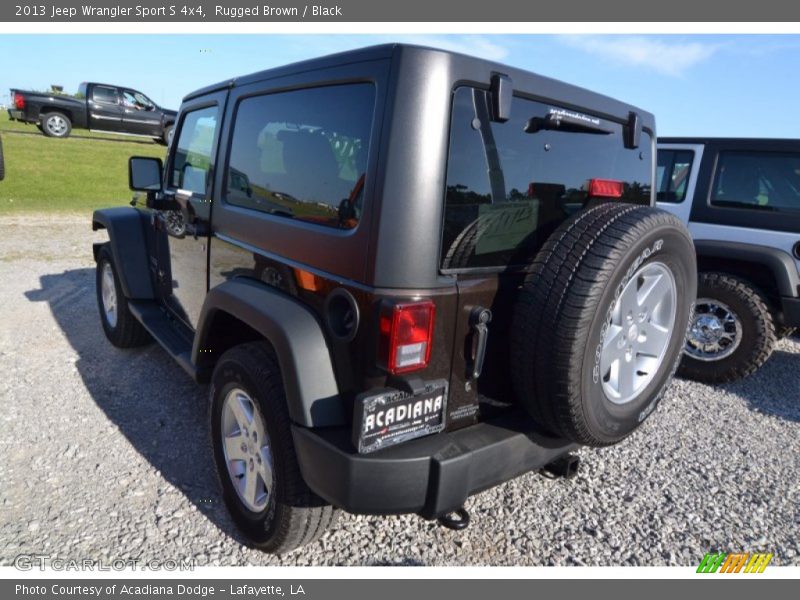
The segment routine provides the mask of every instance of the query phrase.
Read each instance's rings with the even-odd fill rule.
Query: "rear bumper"
[[[788,327],[800,327],[800,298],[788,297],[783,297],[781,302],[782,306],[783,320],[784,325]]]
[[[8,115],[11,120],[25,121],[24,115],[23,111],[15,109],[8,109]]]
[[[469,496],[533,470],[539,469],[568,452],[577,448],[576,444],[538,434],[528,416],[516,412],[457,431],[438,434],[415,440],[369,454],[360,455],[352,448],[349,429],[314,430],[294,425],[292,430],[297,456],[304,479],[312,490],[327,501],[350,512],[364,514],[391,514],[416,513],[428,518],[434,518],[461,507]]]

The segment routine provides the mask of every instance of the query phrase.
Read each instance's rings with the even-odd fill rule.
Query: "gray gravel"
[[[784,340],[766,366],[746,381],[717,388],[676,380],[657,412],[640,431],[617,447],[581,451],[582,471],[573,481],[551,480],[533,473],[476,496],[467,503],[474,524],[464,532],[452,532],[413,516],[381,518],[344,515],[338,527],[314,545],[280,558],[244,547],[221,503],[205,441],[206,390],[198,387],[156,346],[134,351],[115,350],[103,337],[96,312],[90,242],[103,234],[91,234],[88,217],[0,217],[0,400],[0,565],[9,564],[21,553],[44,553],[66,559],[112,559],[195,558],[200,565],[286,564],[291,565],[610,565],[697,565],[706,551],[774,551],[773,564],[799,564],[800,340]]]

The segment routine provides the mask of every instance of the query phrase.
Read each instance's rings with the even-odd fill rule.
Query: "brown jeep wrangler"
[[[677,218],[654,208],[655,128],[652,114],[582,89],[516,69],[444,51],[390,44],[327,57],[222,82],[185,97],[166,161],[133,157],[130,162],[130,187],[147,193],[145,205],[96,211],[93,227],[108,229],[109,243],[96,245],[98,301],[103,328],[113,345],[128,347],[156,340],[199,382],[210,382],[209,431],[224,498],[245,535],[264,550],[283,552],[316,539],[333,523],[336,508],[367,514],[416,513],[456,528],[469,522],[463,505],[468,496],[527,472],[544,468],[565,474],[575,470],[574,448],[619,443],[651,415],[671,378],[682,350],[697,283],[692,239]]]

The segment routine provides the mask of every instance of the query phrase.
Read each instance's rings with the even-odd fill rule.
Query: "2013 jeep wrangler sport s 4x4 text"
[[[654,208],[655,130],[653,115],[602,96],[530,73],[447,52],[388,44],[258,73],[202,89],[185,97],[166,162],[136,156],[130,160],[130,187],[146,192],[146,205],[95,211],[93,227],[108,229],[109,243],[95,245],[98,302],[103,329],[114,346],[131,347],[156,339],[198,382],[210,382],[209,435],[223,493],[232,515],[253,545],[281,553],[316,539],[334,522],[336,508],[367,514],[416,513],[458,528],[469,520],[463,504],[470,495],[530,471],[567,464],[576,445],[604,446],[623,440],[651,414],[673,374],[684,343],[697,277],[692,239],[678,218]]]

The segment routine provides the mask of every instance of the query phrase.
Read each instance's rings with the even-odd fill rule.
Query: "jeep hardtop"
[[[743,138],[659,138],[658,145],[657,202],[659,207],[674,214],[687,224],[695,242],[699,271],[698,298],[679,374],[707,383],[722,383],[750,375],[766,362],[773,350],[777,339],[791,335],[800,324],[800,140]]]
[[[235,520],[254,545],[279,553],[314,540],[332,524],[337,508],[368,514],[415,513],[455,528],[467,525],[466,498],[531,470],[574,472],[576,447],[615,444],[633,432],[654,410],[677,366],[696,289],[694,247],[680,220],[654,208],[655,124],[651,113],[594,93],[514,68],[445,51],[402,45],[383,45],[322,58],[225,81],[185,96],[166,160],[130,158],[130,185],[146,196],[134,206],[95,211],[92,227],[108,229],[109,242],[96,245],[98,307],[107,339],[123,348],[157,340],[196,381],[210,383],[209,431],[223,495]]]

